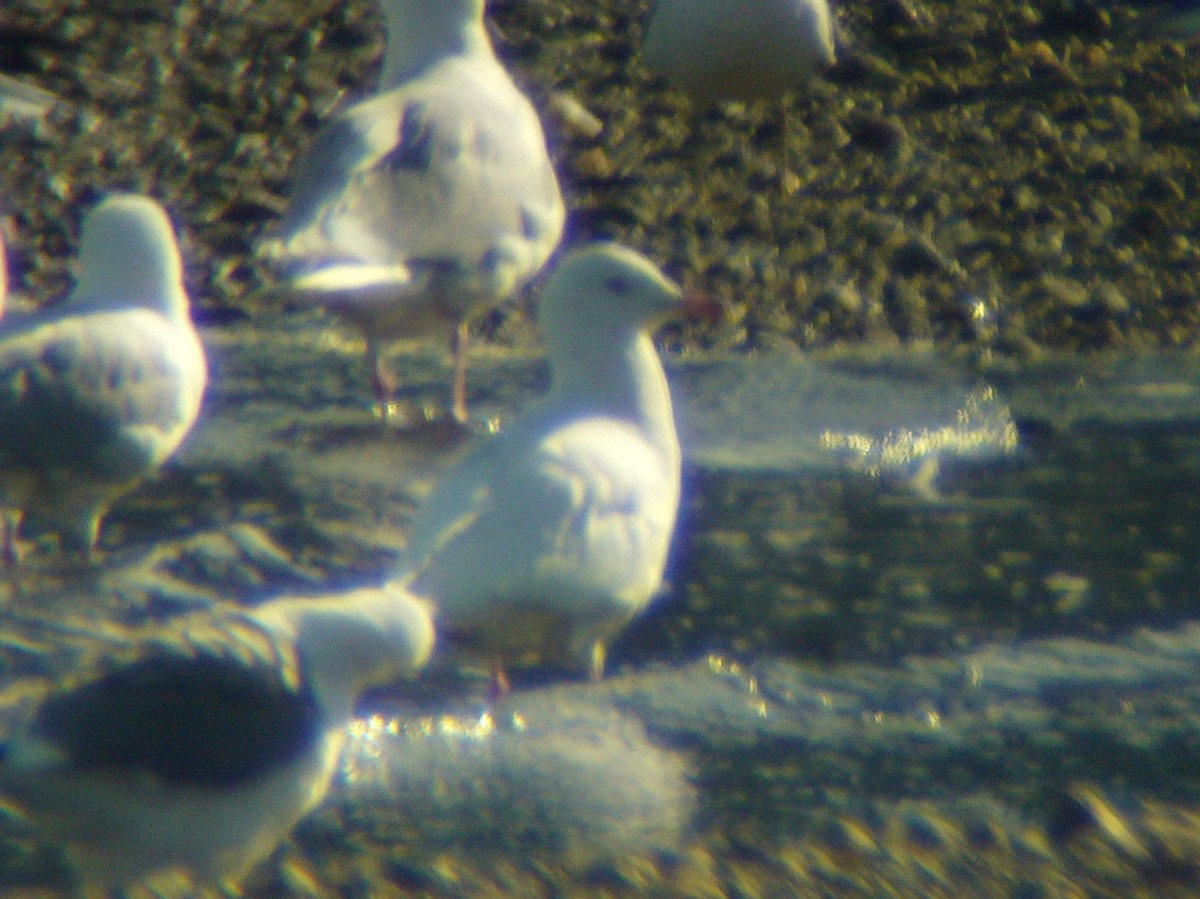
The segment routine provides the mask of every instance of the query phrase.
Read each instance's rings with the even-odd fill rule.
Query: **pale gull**
[[[642,50],[644,62],[651,68],[664,74],[673,86],[701,101],[768,99],[803,87],[816,72],[833,65],[835,58],[832,18],[827,0],[658,0],[648,20]]]
[[[497,59],[483,24],[483,0],[380,0],[389,35],[378,94],[338,112],[298,166],[291,203],[279,238],[266,244],[263,252],[279,261],[290,275],[281,289],[336,312],[363,331],[377,400],[386,411],[399,384],[383,355],[390,341],[449,331],[454,364],[453,415],[465,421],[465,340],[474,315],[504,301],[539,272],[560,240],[566,213],[538,115]]]
[[[365,687],[385,684],[426,662],[435,636],[426,606],[399,591],[364,588],[341,595],[276,599],[252,610],[196,613],[143,633],[116,638],[64,682],[49,689],[0,756],[0,792],[50,840],[65,847],[89,894],[142,882],[164,895],[239,879],[284,839],[297,821],[324,798],[346,742],[356,701]]]
[[[602,672],[605,644],[659,591],[680,497],[680,451],[666,377],[646,329],[692,302],[711,312],[712,301],[697,294],[685,295],[648,260],[629,249],[600,243],[571,253],[557,266],[544,287],[537,310],[553,378],[549,394],[499,434],[479,442],[439,479],[415,520],[397,580],[434,602],[440,631],[497,663],[535,661],[587,663],[596,677]]]
[[[178,446],[197,418],[207,377],[204,352],[190,318],[181,258],[169,219],[155,200],[135,195],[113,195],[91,210],[83,223],[77,288],[64,302],[28,315],[9,314],[0,321],[0,528],[3,532],[3,558],[9,566],[16,560],[15,534],[24,513],[31,512],[58,531],[65,546],[89,554],[95,545],[101,517],[110,503],[159,466]]]

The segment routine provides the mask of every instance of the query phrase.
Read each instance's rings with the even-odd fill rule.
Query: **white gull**
[[[498,435],[480,441],[438,480],[415,520],[397,581],[434,602],[440,631],[500,663],[539,660],[590,664],[594,677],[602,673],[604,645],[659,591],[680,498],[680,451],[666,378],[648,333],[651,326],[693,300],[712,305],[709,299],[683,293],[646,258],[615,244],[598,244],[571,253],[553,271],[542,292],[537,313],[551,368],[550,393]]]
[[[190,318],[181,258],[169,219],[158,203],[144,196],[117,194],[105,199],[86,216],[82,230],[78,284],[66,301],[27,315],[8,314],[0,323],[0,526],[4,561],[14,563],[16,532],[24,513],[32,511],[60,532],[64,545],[87,554],[94,548],[101,517],[109,504],[160,465],[178,446],[197,418],[207,377],[205,355]]]
[[[832,18],[827,0],[658,0],[648,20],[642,50],[644,63],[665,75],[673,86],[702,101],[743,100],[772,97],[803,87],[815,72],[833,65],[835,58]]]
[[[197,613],[136,635],[120,635],[44,696],[0,756],[0,790],[48,839],[65,847],[90,894],[141,882],[167,895],[239,879],[283,840],[297,821],[324,798],[346,742],[356,701],[365,687],[385,684],[424,664],[433,647],[433,628],[425,605],[398,591],[364,588],[340,595],[280,598],[251,610]]]
[[[292,272],[283,290],[339,313],[364,333],[376,397],[386,410],[398,384],[383,355],[388,342],[449,331],[454,362],[453,413],[465,421],[465,339],[472,316],[504,301],[539,272],[557,245],[564,227],[565,211],[538,115],[497,59],[483,24],[483,0],[380,0],[389,35],[378,94],[337,112],[298,167],[291,204],[278,239],[263,249]]]

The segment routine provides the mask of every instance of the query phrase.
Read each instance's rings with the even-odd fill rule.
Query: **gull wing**
[[[19,466],[45,471],[69,471],[82,480],[120,482],[139,476],[173,450],[197,415],[205,378],[203,357],[194,333],[177,328],[153,310],[133,309],[42,320],[39,316],[10,330],[0,330],[0,467]]]
[[[499,437],[448,474],[431,497],[410,545],[416,590],[432,598],[452,624],[488,619],[488,603],[515,600],[570,614],[577,606],[584,617],[603,617],[602,606],[611,614],[625,607],[630,615],[658,589],[679,499],[679,477],[633,426],[615,419],[585,419],[555,429],[531,447]]]
[[[303,268],[336,262],[418,266],[424,261],[470,269],[499,262],[521,269],[517,283],[531,277],[544,263],[560,238],[565,213],[541,127],[533,109],[494,60],[451,58],[434,65],[420,78],[351,107],[336,117],[320,135],[298,172],[291,209],[284,223],[283,254]]]

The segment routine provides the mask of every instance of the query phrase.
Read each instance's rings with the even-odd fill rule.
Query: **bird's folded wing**
[[[500,246],[506,256],[519,255],[536,263],[526,277],[540,267],[558,241],[565,213],[536,113],[499,68],[472,60],[450,59],[433,67],[423,78],[350,107],[321,133],[298,173],[291,209],[283,227],[283,256],[301,264],[351,260],[391,264],[425,259],[467,267],[481,264]],[[522,254],[511,252],[513,240],[529,246]]]
[[[39,768],[69,764],[82,771],[141,772],[169,782],[199,786],[229,786],[258,777],[305,750],[320,734],[316,705],[295,676],[290,647],[273,643],[269,634],[237,617],[197,615],[93,658],[88,666],[45,698],[36,710],[23,740],[16,742],[6,775],[17,779],[37,774]],[[36,783],[27,788],[36,794]]]
[[[192,343],[177,352],[178,331],[159,315],[144,309],[51,320],[0,335],[0,457],[44,468],[65,468],[112,481],[136,475],[171,451],[194,416],[204,381],[203,369],[192,364],[196,356]]]
[[[679,493],[662,460],[630,425],[603,418],[564,427],[534,446],[523,448],[499,438],[486,448],[493,451],[467,457],[431,497],[422,520],[426,525],[414,534],[410,555],[419,585],[443,608],[449,603],[465,606],[451,613],[469,617],[471,603],[526,590],[544,590],[546,595],[527,598],[550,603],[570,603],[572,594],[613,596],[619,602],[625,594],[643,593],[647,583],[658,581]],[[558,594],[556,585],[570,586]]]
[[[632,425],[612,419],[588,419],[558,430],[539,447],[531,472],[544,491],[559,498],[564,513],[555,532],[544,535],[553,542],[538,563],[541,576],[555,579],[575,577],[597,590],[621,598],[628,593],[640,593],[659,578],[678,503],[678,480],[667,462]],[[518,477],[509,481],[519,487]]]

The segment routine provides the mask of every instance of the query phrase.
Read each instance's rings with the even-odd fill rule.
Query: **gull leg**
[[[19,557],[16,542],[16,533],[19,521],[19,515],[15,515],[7,510],[0,510],[0,561],[7,572],[15,569],[19,561]]]
[[[86,568],[97,561],[97,549],[101,518],[101,508],[96,506],[77,510],[77,515],[71,519],[61,522],[60,539],[60,546],[65,556]]]
[[[492,661],[491,676],[489,687],[489,699],[493,704],[511,693],[511,685],[502,660],[499,656],[495,656]]]
[[[452,414],[454,419],[461,424],[467,424],[468,416],[466,397],[466,353],[469,336],[469,323],[464,320],[457,325],[451,336],[451,353],[454,370],[454,375],[452,399]]]
[[[377,343],[373,339],[367,338],[367,356],[370,369],[372,386],[376,399],[376,414],[382,420],[386,421],[394,411],[395,403],[395,393],[398,385],[396,377],[387,364]]]
[[[600,640],[596,640],[591,647],[589,671],[589,675],[591,682],[598,683],[602,681],[605,675],[606,655],[606,647]]]

